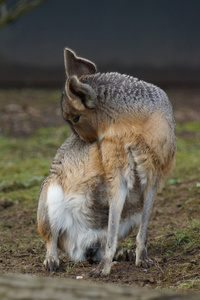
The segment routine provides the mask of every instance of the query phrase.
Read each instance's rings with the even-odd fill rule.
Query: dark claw
[[[46,270],[51,272],[55,272],[58,269],[59,265],[59,261],[57,257],[49,257],[44,260],[44,265]]]
[[[49,268],[50,272],[55,272],[57,268],[56,267],[54,263],[55,262],[50,261],[48,268]]]
[[[129,261],[131,262],[135,260],[135,252],[131,249],[125,250],[127,249],[122,248],[118,248],[115,255],[114,260],[119,261]]]
[[[141,268],[140,267],[147,269],[151,267],[152,267],[153,263],[153,261],[147,258],[148,259],[142,260],[137,264],[137,267]]]
[[[103,277],[109,274],[110,273],[111,263],[111,262],[106,259],[102,259],[102,260],[98,266],[89,273],[89,276],[94,278]]]

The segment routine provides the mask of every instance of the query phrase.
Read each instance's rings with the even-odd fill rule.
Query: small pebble
[[[153,277],[151,277],[147,280],[151,283],[154,283],[154,281]]]

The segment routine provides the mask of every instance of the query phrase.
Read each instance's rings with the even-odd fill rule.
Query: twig
[[[6,25],[11,23],[15,21],[20,17],[25,14],[36,8],[49,0],[36,0],[27,2],[26,0],[19,0],[18,3],[9,10],[6,10],[4,7],[4,12],[5,13],[1,14],[0,23],[0,30],[6,26]],[[0,3],[1,7],[6,5],[6,1],[4,0],[0,0]]]

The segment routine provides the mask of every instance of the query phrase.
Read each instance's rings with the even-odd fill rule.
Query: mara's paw
[[[151,267],[152,267],[153,263],[153,261],[151,259],[147,258],[143,260],[139,259],[140,260],[136,261],[136,265],[137,267],[141,267],[147,269]]]
[[[45,267],[45,269],[49,271],[54,272],[59,268],[59,259],[55,256],[50,256],[46,258],[43,263]]]
[[[89,276],[94,278],[103,277],[109,274],[110,272],[111,266],[111,262],[105,259],[102,259],[102,260],[96,268],[92,270],[89,274]]]
[[[121,261],[128,261],[130,262],[135,261],[135,251],[134,251],[131,249],[127,249],[119,247],[116,252],[113,260],[118,261],[118,262]]]
[[[153,261],[147,257],[147,253],[146,249],[138,250],[136,248],[136,261],[135,263],[137,267],[142,267],[146,269],[150,268],[153,264]]]

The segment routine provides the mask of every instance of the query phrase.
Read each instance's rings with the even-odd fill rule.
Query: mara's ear
[[[84,108],[90,109],[90,110],[95,108],[96,94],[95,92],[90,85],[80,82],[77,76],[72,76],[67,80],[66,87],[66,91],[69,97],[69,100],[71,104],[75,109],[80,110],[80,111],[86,109]]]
[[[67,48],[65,48],[64,51],[64,61],[66,74],[68,78],[75,75],[75,76],[79,77],[83,75],[90,75],[96,73],[96,68],[95,64],[86,59],[81,58],[76,56],[76,54],[71,50]]]

